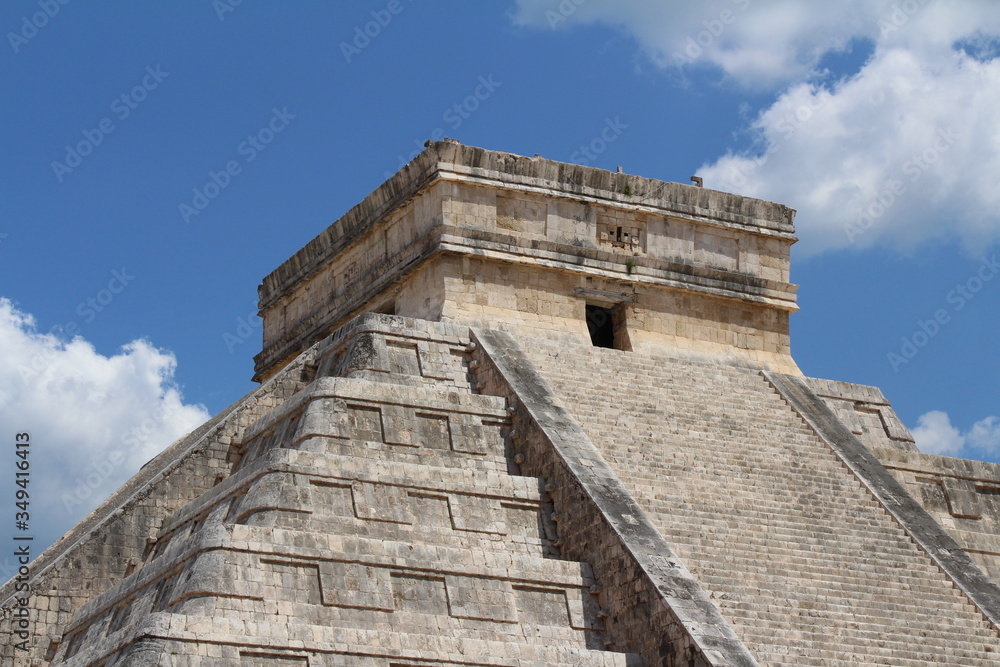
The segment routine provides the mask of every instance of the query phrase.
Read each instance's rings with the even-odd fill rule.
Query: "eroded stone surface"
[[[265,279],[259,290],[265,345],[256,360],[261,387],[166,450],[34,563],[31,651],[17,652],[11,634],[0,632],[0,662],[25,665],[347,667],[599,665],[995,665],[1000,651],[994,604],[1000,594],[1000,466],[922,454],[878,388],[802,377],[789,353],[788,316],[797,308],[788,270],[793,211],[777,204],[699,188],[468,147],[446,140],[427,150]],[[10,623],[12,582],[0,590],[0,621]]]
[[[587,342],[586,305],[615,307],[623,324],[618,347],[643,351],[666,345],[702,355],[736,358],[757,367],[798,373],[788,352],[788,315],[795,310],[795,286],[789,283],[789,248],[794,241],[791,209],[776,204],[710,190],[439,141],[264,279],[259,290],[265,349],[256,357],[258,377],[266,378],[315,341],[364,311],[489,327],[579,342]]]

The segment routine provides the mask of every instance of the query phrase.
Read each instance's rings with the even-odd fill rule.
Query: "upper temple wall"
[[[547,160],[488,151],[447,141],[435,143],[263,280],[259,288],[260,313],[264,320],[264,349],[256,358],[257,379],[266,379],[304,347],[356,313],[373,310],[426,319],[498,326],[508,324],[586,337],[585,306],[595,304],[622,308],[632,342],[685,347],[748,356],[753,364],[796,371],[788,355],[787,315],[795,309],[794,285],[789,284],[789,248],[795,242],[791,208],[725,193]],[[540,286],[555,298],[547,300],[509,292],[516,282]],[[446,258],[458,256],[471,260],[459,265]],[[696,305],[680,297],[698,295]],[[468,281],[470,271],[485,279]]]

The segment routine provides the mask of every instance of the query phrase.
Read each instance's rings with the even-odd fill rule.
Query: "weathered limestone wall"
[[[915,446],[913,437],[897,416],[890,403],[877,387],[813,378],[803,378],[812,391],[823,400],[826,404],[860,441],[870,449],[886,447],[914,452],[918,451]]]
[[[905,531],[896,516],[902,504],[862,486],[834,451],[758,370],[672,355],[657,355],[522,339],[519,346],[553,389],[539,411],[550,415],[563,405],[599,450],[590,466],[608,465],[641,510],[632,516],[646,516],[760,664],[817,664],[843,666],[862,664],[940,664],[942,655],[954,664],[992,666],[1000,647],[996,627],[982,617],[987,607],[955,588],[954,567],[946,577],[939,561],[912,541],[933,532],[923,523],[920,535]],[[970,567],[962,579],[979,585]]]
[[[585,300],[573,292],[576,287],[588,282],[584,277],[555,269],[537,268],[530,270],[505,262],[474,256],[451,255],[443,258],[439,264],[444,275],[445,292],[447,296],[441,315],[443,321],[472,325],[491,323],[495,328],[557,338],[567,338],[578,343],[589,342],[589,336],[584,313]],[[623,285],[612,285],[618,289],[624,289]]]
[[[441,316],[441,320],[475,326],[487,326],[528,336],[539,336],[583,344],[590,344],[584,307],[594,304],[620,309],[631,350],[649,352],[665,347],[709,358],[724,359],[757,367],[783,369],[788,372],[797,372],[790,355],[787,317],[774,310],[752,308],[735,300],[709,295],[694,297],[680,290],[662,289],[655,285],[613,277],[584,275],[562,269],[533,266],[525,269],[499,260],[462,256],[443,259],[446,301]]]
[[[366,310],[384,311],[386,303],[399,287],[396,281],[426,259],[438,243],[436,234],[441,220],[441,202],[431,193],[426,195],[411,187],[404,193],[408,200],[384,185],[266,278],[258,289],[261,316],[264,320],[264,351],[257,355],[258,380],[265,379],[311,344],[320,340],[355,315]],[[416,290],[433,290],[434,285],[414,275]],[[336,254],[336,262],[329,261]]]
[[[46,665],[58,648],[65,628],[76,610],[135,571],[156,546],[156,537],[166,517],[200,496],[229,475],[232,466],[231,447],[239,442],[246,427],[271,409],[279,405],[303,386],[299,376],[308,356],[304,354],[302,359],[290,365],[280,374],[162,452],[77,526],[33,561],[31,585],[31,630],[35,636],[29,643],[30,652],[15,651],[16,637],[0,632],[0,662],[7,664],[32,664],[30,660],[42,660]],[[7,626],[14,603],[13,582],[8,582],[0,591],[0,621]]]
[[[1000,582],[1000,465],[996,464],[922,453],[916,449],[913,438],[878,388],[815,378],[802,378],[808,385],[881,463],[904,488],[994,581]]]
[[[766,232],[710,219],[687,219],[676,212],[645,206],[643,197],[608,193],[613,199],[589,201],[571,198],[554,186],[541,191],[514,188],[509,185],[485,184],[452,181],[440,186],[444,207],[443,224],[505,234],[521,239],[552,242],[565,245],[606,250],[620,257],[621,264],[627,258],[647,257],[733,271],[777,282],[788,282],[790,239],[771,236]],[[662,184],[682,188],[690,187],[677,184]]]
[[[609,306],[629,304],[623,321],[633,348],[665,346],[742,359],[744,363],[786,372],[798,372],[789,354],[787,318],[795,309],[795,286],[789,283],[789,248],[795,240],[789,208],[738,196],[535,158],[524,158],[446,142],[433,145],[264,280],[259,289],[261,315],[264,320],[264,350],[256,357],[258,378],[266,378],[303,349],[361,312],[369,311],[495,327],[524,326],[553,336],[587,337],[581,304]]]
[[[989,463],[928,454],[885,447],[870,447],[871,451],[904,487],[994,581],[1000,582],[1000,464]]]
[[[432,321],[441,321],[447,300],[445,286],[445,268],[441,262],[425,262],[417,268],[391,292],[392,298],[386,303],[389,307],[379,312]]]
[[[475,379],[483,392],[508,398],[514,427],[511,437],[515,459],[522,473],[541,477],[556,506],[561,554],[590,562],[602,587],[593,590],[606,614],[606,642],[638,652],[646,665],[663,665],[752,667],[757,662],[721,615],[706,592],[650,521],[650,516],[639,505],[584,432],[555,400],[554,394],[512,337],[499,332],[475,330]],[[537,341],[522,339],[529,347]]]
[[[552,499],[541,480],[520,474],[508,448],[509,414],[501,397],[473,393],[468,328],[372,314],[359,318],[312,349],[308,365],[317,379],[245,430],[235,448],[233,474],[170,516],[138,570],[75,612],[52,664],[67,666],[191,665],[196,667],[305,665],[338,667],[467,666],[639,667],[638,659],[607,643],[592,567],[562,549]]]

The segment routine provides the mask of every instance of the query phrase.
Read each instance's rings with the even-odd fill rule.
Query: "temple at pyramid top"
[[[789,283],[789,249],[795,241],[792,209],[778,204],[692,186],[473,147],[446,140],[432,145],[264,279],[258,290],[264,332],[263,351],[255,357],[256,380],[267,380],[305,349],[362,312],[378,312],[428,320],[503,329],[626,350],[651,351],[660,346],[756,368],[799,374],[789,352],[788,316],[796,309],[795,286]]]

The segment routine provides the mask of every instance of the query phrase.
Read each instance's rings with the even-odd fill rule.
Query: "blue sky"
[[[255,288],[264,276],[376,187],[432,136],[448,135],[469,144],[686,183],[696,173],[710,187],[778,201],[799,210],[792,268],[802,310],[792,317],[793,354],[806,375],[879,385],[927,451],[1000,461],[997,338],[1000,286],[994,261],[1000,229],[1000,60],[996,60],[1000,18],[992,2],[725,0],[696,3],[595,0],[507,0],[442,3],[396,0],[345,3],[212,0],[91,4],[56,0],[15,0],[0,7],[0,83],[5,97],[0,109],[0,431],[7,442],[24,429],[32,432],[38,542],[43,545],[61,534],[166,444],[252,389],[252,355],[261,349]],[[9,443],[0,474],[12,478],[13,445]],[[610,142],[596,141],[607,126],[617,127]]]

